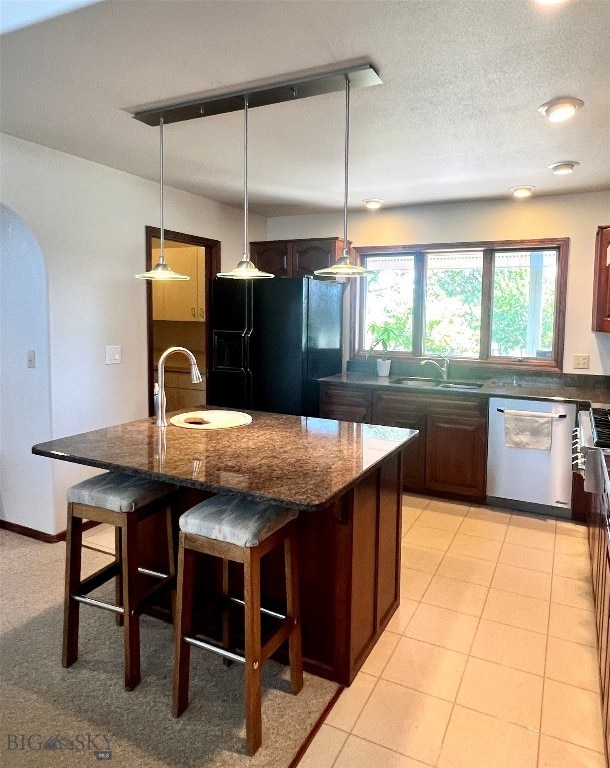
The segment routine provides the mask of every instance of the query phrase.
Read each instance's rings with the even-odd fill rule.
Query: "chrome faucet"
[[[164,387],[165,362],[168,357],[175,352],[179,352],[183,354],[189,359],[191,366],[191,383],[199,383],[203,380],[195,358],[192,352],[183,347],[178,347],[174,346],[169,348],[162,353],[158,362],[158,376],[159,394],[158,407],[156,415],[155,426],[160,427],[167,427],[166,412],[166,399]]]
[[[436,360],[432,359],[425,359],[420,362],[420,366],[427,364],[431,364],[435,366],[440,370],[442,379],[447,381],[448,373],[449,360],[445,357],[440,355],[440,359],[444,362],[440,363]]]

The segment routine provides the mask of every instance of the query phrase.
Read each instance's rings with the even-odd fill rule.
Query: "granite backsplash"
[[[508,369],[501,367],[483,367],[461,362],[453,365],[449,362],[449,379],[456,380],[490,382],[536,386],[551,386],[574,387],[592,389],[610,389],[610,376],[542,371]],[[393,360],[390,376],[434,376],[434,371],[422,371],[419,362],[412,362],[405,360]],[[360,373],[376,375],[376,358],[356,358],[348,361],[346,367],[347,372]]]

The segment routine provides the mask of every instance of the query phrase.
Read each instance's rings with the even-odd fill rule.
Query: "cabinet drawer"
[[[486,419],[487,409],[487,398],[458,398],[437,396],[430,399],[428,406],[428,412],[435,414],[446,415],[446,414],[458,417],[481,417]]]
[[[426,414],[426,404],[424,400],[417,397],[389,391],[391,392],[375,392],[373,398],[373,419],[375,423],[386,424],[394,426],[403,426],[398,423],[402,420],[416,418]]]
[[[371,422],[371,391],[367,389],[328,386],[322,385],[320,399],[320,413],[323,418],[327,418],[355,422]]]

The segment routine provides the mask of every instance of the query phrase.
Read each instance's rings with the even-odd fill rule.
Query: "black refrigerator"
[[[317,416],[319,409],[319,378],[342,372],[342,324],[343,284],[306,278],[279,278],[259,280],[237,280],[217,278],[212,283],[210,322],[210,362],[206,387],[208,405],[251,409],[280,413]]]

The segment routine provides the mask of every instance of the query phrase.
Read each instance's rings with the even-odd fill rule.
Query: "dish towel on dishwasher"
[[[549,413],[522,411],[506,409],[504,413],[505,417],[505,445],[510,447],[546,450],[550,450],[552,441],[552,426],[554,414]]]

